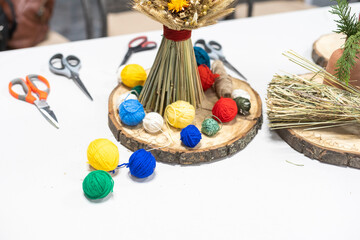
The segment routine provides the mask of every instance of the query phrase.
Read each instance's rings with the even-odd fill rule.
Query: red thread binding
[[[164,25],[163,28],[164,33],[164,37],[170,40],[178,42],[179,41],[184,41],[190,38],[191,38],[191,32],[193,31],[187,30],[181,30],[179,31],[170,29]]]

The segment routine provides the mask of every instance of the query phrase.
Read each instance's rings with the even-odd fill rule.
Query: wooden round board
[[[360,124],[349,126],[335,127],[316,130],[306,130],[302,128],[287,129],[277,130],[278,134],[293,148],[299,152],[303,153],[306,156],[326,163],[343,166],[348,166],[356,168],[360,168]],[[314,81],[322,82],[323,78],[318,78]],[[311,78],[314,74],[309,74],[304,77]]]
[[[142,123],[135,127],[130,127],[122,124],[115,103],[118,96],[130,90],[130,89],[120,84],[113,90],[109,98],[109,126],[116,139],[123,145],[134,152],[140,148],[149,149],[164,147],[159,149],[151,150],[157,161],[179,164],[194,164],[211,161],[231,155],[243,149],[255,136],[261,127],[262,121],[262,105],[261,100],[257,92],[252,89],[249,84],[240,80],[233,78],[233,83],[234,89],[240,88],[248,92],[251,98],[251,104],[250,115],[246,116],[237,115],[235,119],[228,123],[223,124],[222,128],[215,136],[211,137],[202,134],[202,139],[198,145],[192,149],[183,145],[180,140],[180,129],[172,128],[172,126],[170,131],[164,123],[162,130],[166,133],[170,133],[175,142],[166,147],[170,142],[168,138],[164,133],[152,134],[147,133],[143,128]],[[200,131],[203,120],[207,117],[211,115],[211,110],[218,98],[212,89],[208,89],[205,93],[205,98],[201,108],[196,109],[196,115],[193,124],[197,126]]]
[[[335,50],[341,47],[342,47],[345,42],[345,35],[341,34],[333,33],[329,34],[327,34],[322,36],[317,40],[314,42],[313,46],[312,57],[315,63],[323,67],[327,67],[326,66],[330,57]]]

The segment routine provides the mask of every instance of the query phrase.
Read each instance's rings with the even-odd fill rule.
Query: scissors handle
[[[51,57],[49,61],[49,68],[51,72],[55,74],[64,76],[68,78],[72,77],[71,76],[71,73],[69,69],[65,67],[64,62],[64,58],[62,54],[60,53],[58,53]]]
[[[215,41],[211,41],[208,43],[214,50],[219,51],[223,50],[222,49],[222,45],[219,43]]]
[[[19,100],[25,101],[29,103],[33,104],[36,99],[32,94],[32,93],[29,87],[26,83],[22,78],[17,78],[9,82],[9,93],[15,98]],[[16,85],[20,85],[22,88],[25,94],[19,94],[12,90],[12,87]]]
[[[206,43],[204,39],[200,39],[196,41],[194,45],[197,46],[201,45],[200,46],[208,53],[212,51],[211,50],[207,43]]]
[[[26,82],[27,84],[30,88],[32,92],[36,93],[39,97],[40,100],[46,100],[48,96],[50,89],[50,85],[46,78],[40,75],[32,74],[26,76]],[[44,91],[39,89],[35,84],[35,81],[39,81],[45,84],[47,88]]]
[[[140,36],[136,38],[135,38],[129,42],[128,47],[131,48],[135,48],[143,46],[141,45],[147,42],[147,37],[145,36]],[[134,46],[134,43],[138,41],[141,40],[138,44]]]
[[[64,76],[71,79],[74,73],[78,74],[78,70],[79,71],[81,66],[81,62],[79,58],[73,55],[70,55],[65,58],[62,54],[58,53],[51,57],[49,61],[49,65],[50,71],[54,73],[55,74]]]
[[[128,47],[129,45],[129,51],[131,51],[135,53],[138,52],[150,50],[154,49],[157,47],[157,43],[152,41],[146,41],[149,39],[145,36],[140,36],[130,41]],[[141,40],[138,44],[134,46],[134,43],[138,41]]]
[[[222,48],[221,44],[215,41],[211,41],[207,43],[206,43],[204,39],[200,39],[195,42],[195,46],[196,46],[200,45],[208,54],[211,59],[215,60],[219,59],[223,57]]]
[[[137,47],[132,49],[132,51],[136,53],[137,52],[145,51],[155,49],[157,47],[157,43],[152,41],[146,41],[148,42],[144,42],[144,43]]]
[[[149,39],[145,36],[142,36],[135,38],[129,42],[128,47],[129,47],[127,52],[119,66],[118,69],[128,61],[132,54],[133,53],[155,49],[157,47],[157,43],[153,41],[146,41]],[[137,45],[133,44],[138,41],[141,40]]]
[[[72,72],[77,73],[78,73],[78,70],[79,72],[81,66],[81,62],[79,58],[73,55],[70,55],[66,57],[64,63],[65,67],[69,68]]]

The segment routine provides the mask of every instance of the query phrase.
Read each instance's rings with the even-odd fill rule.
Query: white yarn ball
[[[121,103],[123,103],[125,100],[126,98],[126,100],[133,99],[137,100],[137,96],[133,94],[132,95],[130,91],[128,92],[127,92],[123,94],[122,94],[117,98],[116,103],[116,108],[118,109]]]
[[[126,64],[125,64],[121,66],[117,69],[116,75],[117,73],[117,78],[119,85],[122,81],[121,80],[121,73],[124,68],[125,68]]]
[[[164,119],[163,118],[160,114],[155,112],[152,112],[147,114],[143,120],[143,126],[146,131],[150,133],[156,133],[160,131],[161,130],[164,123]]]
[[[241,89],[237,89],[233,90],[232,94],[232,98],[234,99],[238,97],[246,98],[246,99],[250,100],[250,96],[248,92]]]

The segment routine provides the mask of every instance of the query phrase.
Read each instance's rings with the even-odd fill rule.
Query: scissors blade
[[[84,92],[86,96],[88,96],[91,101],[93,101],[93,98],[92,97],[82,82],[78,74],[73,74],[72,78],[76,85]]]
[[[118,67],[119,69],[123,64],[124,66],[129,59],[133,52],[132,51],[130,47],[127,52],[122,61]]]
[[[50,108],[46,101],[44,100],[38,100],[34,102],[35,105],[43,116],[48,120],[48,122],[58,129],[59,129],[59,124],[56,117],[54,113]]]
[[[243,75],[232,65],[224,58],[220,58],[220,59],[224,64],[224,65],[230,69],[231,70],[235,72],[242,78],[247,81],[247,78]]]

